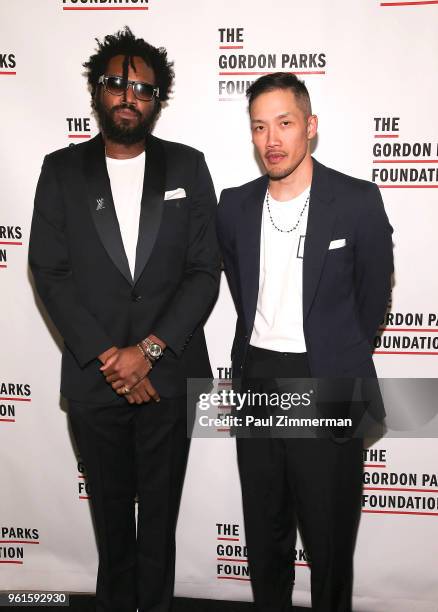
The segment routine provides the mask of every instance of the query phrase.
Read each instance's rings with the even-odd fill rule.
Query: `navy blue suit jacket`
[[[303,260],[303,323],[306,346],[312,377],[376,377],[372,360],[373,340],[386,311],[391,289],[391,275],[393,271],[392,232],[378,188],[375,184],[348,176],[326,167],[313,159],[313,173]],[[239,187],[223,190],[218,209],[218,235],[227,277],[238,316],[232,351],[233,376],[240,376],[254,323],[258,296],[261,224],[263,205],[269,178],[265,175]],[[346,239],[345,247],[329,250],[330,241]]]

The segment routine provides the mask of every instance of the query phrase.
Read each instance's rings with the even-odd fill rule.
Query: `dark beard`
[[[151,131],[157,115],[155,105],[150,114],[144,117],[141,114],[136,108],[128,104],[121,104],[114,107],[108,112],[101,103],[96,104],[96,111],[100,127],[107,138],[113,142],[129,146],[137,143],[145,139],[147,133]],[[127,121],[122,120],[117,123],[114,120],[114,113],[120,108],[128,108],[135,113],[139,120],[137,124],[133,126]]]

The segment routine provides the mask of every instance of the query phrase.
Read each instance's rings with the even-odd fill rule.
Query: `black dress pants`
[[[361,506],[363,461],[362,457],[363,441],[356,437],[340,444],[328,438],[296,438],[237,438],[237,451],[242,493],[249,567],[257,612],[288,612],[292,610],[291,597],[294,573],[293,566],[293,552],[298,524],[306,552],[310,558],[312,610],[319,612],[351,612],[354,548]],[[311,378],[306,354],[279,353],[249,346],[243,377],[243,388],[251,390],[252,381],[257,380],[257,390],[262,392],[265,378],[267,391],[272,391],[275,378]]]
[[[109,405],[87,405],[75,402],[69,402],[69,414],[72,430],[87,471],[99,554],[99,566],[96,591],[96,611],[101,612],[150,612],[169,612],[173,596],[175,557],[175,529],[189,446],[186,429],[186,396],[138,405],[130,405],[124,398]],[[135,521],[135,499],[138,495],[138,522]]]

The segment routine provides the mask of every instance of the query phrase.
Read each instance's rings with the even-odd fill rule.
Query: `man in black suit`
[[[37,290],[64,341],[61,392],[69,401],[69,417],[76,442],[87,469],[99,548],[99,569],[97,583],[97,610],[101,612],[168,612],[173,596],[176,522],[188,450],[186,419],[186,378],[212,376],[202,325],[215,297],[219,278],[219,256],[214,225],[215,193],[203,155],[192,148],[151,136],[151,130],[171,87],[174,73],[165,50],[153,47],[126,29],[98,43],[98,50],[85,64],[92,100],[102,132],[88,142],[46,155],[36,193],[29,258]],[[134,499],[138,495],[138,521],[136,526]]]
[[[368,380],[377,377],[372,360],[373,340],[388,303],[393,265],[391,229],[377,186],[327,168],[311,157],[310,145],[317,132],[317,117],[312,113],[308,91],[303,83],[291,74],[277,73],[261,77],[247,89],[253,142],[267,174],[244,185],[222,191],[218,212],[218,233],[228,280],[238,316],[232,352],[233,374],[258,391],[273,391],[276,378],[352,379],[359,377]],[[320,435],[319,439],[243,437],[236,439],[241,482],[250,573],[258,612],[291,611],[292,568],[297,519],[311,564],[312,606],[319,612],[349,612],[351,608],[354,545],[360,512],[362,476],[362,440],[357,437],[341,441]],[[382,407],[377,402],[374,417],[382,418]]]

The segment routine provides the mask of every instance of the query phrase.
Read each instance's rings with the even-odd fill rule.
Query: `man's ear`
[[[318,117],[315,115],[309,115],[308,119],[307,120],[307,136],[309,140],[311,140],[316,136],[318,127]]]

